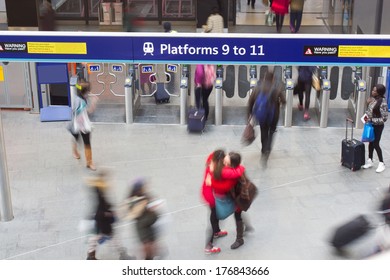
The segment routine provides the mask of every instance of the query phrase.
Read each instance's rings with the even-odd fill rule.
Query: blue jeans
[[[290,28],[293,30],[290,30],[294,33],[296,33],[299,31],[301,24],[303,11],[290,11]]]

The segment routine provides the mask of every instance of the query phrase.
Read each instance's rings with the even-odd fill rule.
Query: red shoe
[[[222,252],[220,251],[222,250],[218,247],[214,247],[215,246],[211,247],[206,247],[205,250],[205,254],[214,254]]]
[[[299,111],[303,111],[303,105],[298,104],[298,107]]]
[[[220,231],[216,233],[214,233],[214,238],[217,238],[226,236],[228,233],[227,231],[221,231],[223,230]]]
[[[306,121],[310,119],[311,118],[308,112],[305,112],[304,115],[304,120],[306,120]]]

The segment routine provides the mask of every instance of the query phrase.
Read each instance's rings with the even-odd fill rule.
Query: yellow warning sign
[[[356,46],[340,45],[339,47],[339,51],[338,56],[341,57],[353,57],[372,58],[390,58],[390,46]]]
[[[67,42],[27,42],[27,49],[28,53],[43,54],[87,54],[87,50],[86,43],[73,42],[75,43]]]
[[[3,82],[4,80],[4,75],[3,68],[4,67],[0,66],[0,82]]]

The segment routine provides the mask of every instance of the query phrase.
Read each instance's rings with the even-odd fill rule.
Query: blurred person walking
[[[97,99],[96,97],[89,97],[88,94],[90,90],[90,84],[84,81],[80,81],[76,86],[77,92],[76,96],[72,96],[72,121],[69,129],[74,138],[72,142],[72,147],[73,157],[80,160],[80,155],[77,147],[80,134],[83,141],[86,160],[86,167],[95,172],[96,168],[92,160],[91,137],[92,125],[89,118],[88,114],[93,112],[95,110]]]
[[[299,101],[298,109],[301,111],[304,109],[304,120],[306,121],[310,119],[311,118],[309,112],[310,102],[310,98],[312,86],[312,77],[316,70],[316,66],[299,66],[298,69],[298,80],[297,84],[296,89],[298,95]],[[303,92],[305,92],[305,104],[303,107],[303,98],[304,100]]]
[[[177,33],[177,31],[172,29],[171,23],[170,22],[166,22],[163,24],[164,32],[167,33]]]
[[[202,26],[204,32],[207,33],[223,33],[224,31],[224,20],[222,16],[220,15],[219,10],[217,7],[213,7],[210,15],[207,20],[207,24]]]
[[[139,179],[132,184],[130,193],[124,204],[127,212],[127,218],[136,222],[136,231],[139,239],[142,244],[142,248],[145,260],[154,260],[158,255],[158,250],[157,241],[159,232],[156,223],[159,218],[159,211],[162,201],[153,198],[147,188],[147,182],[143,179]]]
[[[117,220],[111,204],[107,198],[109,187],[107,180],[107,171],[100,171],[94,177],[88,178],[86,183],[91,189],[94,197],[95,205],[93,213],[93,219],[95,222],[94,234],[88,239],[88,253],[87,260],[96,260],[96,250],[98,245],[103,243],[108,240],[111,240],[114,246],[119,252],[119,258],[123,260],[130,259],[135,259],[127,255],[125,248],[120,246],[116,236],[114,237],[112,225]]]
[[[368,107],[367,106],[365,121],[367,122],[371,122],[373,126],[375,139],[371,142],[369,142],[368,149],[369,152],[367,161],[363,167],[365,169],[371,168],[374,164],[373,163],[373,153],[375,149],[378,157],[379,163],[376,172],[379,173],[383,172],[385,169],[385,163],[384,165],[382,150],[380,146],[380,142],[382,134],[384,128],[384,124],[388,118],[388,105],[385,96],[386,91],[386,87],[382,84],[378,84],[372,89],[371,96],[367,99]]]
[[[301,25],[303,12],[304,6],[304,2],[307,0],[290,0],[290,29],[291,33],[298,33]]]
[[[278,33],[280,33],[283,26],[284,18],[285,14],[289,13],[288,12],[290,1],[291,0],[273,0],[271,4],[271,8],[274,13],[275,13],[276,23],[276,29]]]
[[[195,84],[195,101],[197,109],[204,108],[205,112],[205,121],[207,121],[209,114],[209,102],[208,100],[213,88],[216,77],[216,70],[214,65],[205,64],[207,65],[198,64],[196,67],[194,80]]]
[[[263,163],[266,164],[268,160],[272,148],[273,134],[275,133],[279,118],[281,104],[287,103],[280,87],[275,82],[273,72],[267,72],[264,77],[264,79],[261,84],[256,86],[253,90],[248,102],[248,120],[253,114],[259,124],[261,133],[260,137],[262,146],[261,150]]]
[[[248,7],[250,4],[253,10],[255,8],[255,4],[256,0],[249,0],[247,1]]]
[[[40,6],[39,13],[39,30],[42,31],[55,31],[56,29],[56,22],[55,17],[56,15],[55,11],[52,6],[51,1],[52,0],[43,0],[43,1]]]

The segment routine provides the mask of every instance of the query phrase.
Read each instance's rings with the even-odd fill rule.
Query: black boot
[[[89,252],[87,258],[87,260],[97,260],[95,256],[95,251],[91,251],[93,252]]]
[[[237,234],[236,241],[231,245],[231,249],[236,249],[244,244],[243,236],[244,226],[242,220],[238,221],[236,221],[236,226]]]

